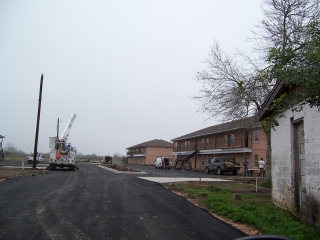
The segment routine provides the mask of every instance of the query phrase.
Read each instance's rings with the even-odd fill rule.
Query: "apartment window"
[[[235,144],[235,134],[226,134],[225,137],[225,144],[226,146],[230,146],[234,144]]]
[[[249,135],[247,131],[245,131],[245,147],[248,147],[249,145]]]
[[[190,145],[190,141],[185,141],[185,147],[188,151]]]
[[[257,129],[253,131],[253,135],[254,141],[259,141],[259,129]]]
[[[177,150],[177,146],[178,146],[177,142],[175,142],[173,143],[174,149],[175,150]]]
[[[235,143],[235,134],[231,134],[230,136],[231,140],[231,144],[234,145]]]
[[[254,166],[257,167],[258,167],[258,164],[259,158],[258,154],[255,154],[254,157]]]
[[[208,145],[209,141],[209,138],[203,138],[202,140],[203,148],[206,149]]]
[[[228,134],[226,134],[225,137],[225,144],[226,146],[230,146],[230,138]]]

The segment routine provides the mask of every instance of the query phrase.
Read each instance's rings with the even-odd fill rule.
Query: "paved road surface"
[[[163,188],[160,184],[138,178],[139,174],[119,174],[111,172],[88,163],[79,165],[81,170],[76,172],[64,171],[56,171],[41,175],[31,176],[24,176],[0,182],[0,239],[116,239],[219,239],[235,239],[245,235],[241,232],[213,217],[203,210],[196,207],[180,197]]]

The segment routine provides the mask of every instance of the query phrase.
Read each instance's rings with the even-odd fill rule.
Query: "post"
[[[41,74],[40,86],[39,95],[38,109],[37,118],[36,130],[35,137],[34,149],[33,158],[33,169],[36,169],[36,164],[37,152],[38,140],[39,130],[40,118],[41,106],[42,92],[43,78],[43,74]]]
[[[57,133],[56,138],[58,141],[59,137],[59,121],[60,121],[58,117],[57,124]]]

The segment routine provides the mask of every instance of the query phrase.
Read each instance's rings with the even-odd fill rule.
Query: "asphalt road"
[[[81,171],[53,171],[46,174],[31,176],[23,176],[0,182],[0,239],[95,239],[176,239],[226,239],[230,240],[245,236],[245,234],[217,219],[202,209],[198,208],[184,199],[172,193],[160,184],[138,178],[147,174],[124,174],[111,172],[92,164],[87,163],[78,165]],[[165,174],[182,174],[171,170]],[[156,173],[150,173],[151,177]]]

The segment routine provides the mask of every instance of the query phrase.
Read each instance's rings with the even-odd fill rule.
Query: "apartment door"
[[[306,209],[306,174],[305,151],[304,128],[303,120],[302,120],[298,122],[297,122],[293,125],[294,127],[294,150],[295,172],[295,203],[297,208],[301,213],[305,213]]]

